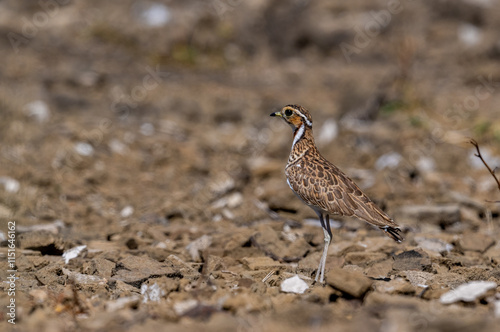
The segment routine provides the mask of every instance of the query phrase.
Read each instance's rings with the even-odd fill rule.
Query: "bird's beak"
[[[271,113],[270,116],[277,116],[282,117],[281,113],[279,112],[273,112],[275,113]]]

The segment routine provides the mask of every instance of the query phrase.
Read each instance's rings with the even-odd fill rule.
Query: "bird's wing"
[[[300,166],[302,167],[293,166],[286,170],[290,185],[296,194],[308,204],[316,206],[328,213],[349,216],[354,216],[382,229],[391,237],[397,241],[403,240],[399,234],[398,225],[384,212],[368,198],[354,182],[337,167],[319,155],[310,161],[302,160]]]

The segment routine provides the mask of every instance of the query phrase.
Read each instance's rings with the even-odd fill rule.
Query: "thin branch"
[[[488,170],[495,180],[500,191],[500,182],[495,173],[494,170],[492,170],[483,158],[480,151],[479,146],[479,144],[474,139],[470,139],[470,143],[476,147],[477,153],[474,155],[479,158],[481,158],[480,159]],[[496,202],[500,202],[500,201],[496,201]]]

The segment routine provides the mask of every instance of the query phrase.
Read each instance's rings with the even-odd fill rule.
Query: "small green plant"
[[[473,128],[474,134],[477,136],[482,136],[487,135],[491,126],[491,122],[485,120],[481,120],[475,124]]]
[[[381,113],[384,115],[389,115],[394,113],[399,110],[405,109],[406,108],[406,104],[403,102],[399,100],[392,100],[394,101],[390,101],[385,104],[381,106]]]
[[[416,115],[411,115],[409,118],[410,125],[413,127],[420,128],[421,128],[424,126],[424,122],[420,116]]]

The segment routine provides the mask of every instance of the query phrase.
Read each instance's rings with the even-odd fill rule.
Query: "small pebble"
[[[194,308],[198,305],[198,301],[194,299],[190,299],[188,300],[177,302],[173,305],[173,308],[177,315],[181,316],[182,315],[190,310]]]
[[[26,113],[30,116],[34,118],[40,123],[46,122],[50,117],[50,111],[48,106],[44,101],[40,100],[37,100],[32,102],[25,105],[24,109]]]
[[[119,140],[115,139],[112,139],[109,143],[109,148],[110,148],[112,152],[123,155],[126,151],[127,149],[127,145],[126,145]]]
[[[324,144],[331,143],[337,137],[338,133],[338,126],[337,122],[333,119],[327,119],[324,123],[319,132],[318,139],[318,143],[320,144]]]
[[[145,3],[138,3],[133,7],[138,13],[139,20],[144,24],[151,27],[160,27],[166,25],[171,20],[172,16],[170,9],[165,5],[161,3],[153,3],[149,4]]]
[[[141,125],[140,129],[140,133],[145,136],[150,136],[154,135],[155,131],[153,124],[149,123],[145,123]]]
[[[74,148],[77,153],[83,156],[90,156],[94,153],[94,149],[91,144],[84,142],[79,142],[75,144]]]
[[[71,259],[78,257],[78,255],[88,246],[84,245],[82,245],[70,249],[64,252],[62,256],[64,258],[65,262],[65,264],[68,264]]]
[[[127,206],[123,208],[120,213],[121,217],[126,218],[131,216],[134,212],[134,208],[131,206]]]
[[[449,304],[461,301],[468,302],[472,302],[484,295],[488,291],[497,287],[497,283],[490,281],[473,281],[466,284],[463,284],[456,288],[442,295],[439,301],[444,304]]]
[[[284,280],[281,284],[281,291],[283,292],[290,293],[303,294],[309,287],[307,283],[301,279],[300,278],[299,276],[295,275],[295,276]]]
[[[393,152],[389,153],[387,153],[379,157],[377,161],[375,163],[375,168],[378,170],[382,170],[386,168],[393,169],[397,167],[402,159],[402,157],[399,153]]]
[[[481,29],[474,25],[470,24],[461,24],[458,28],[458,32],[457,32],[459,40],[466,46],[468,46],[468,47],[477,45],[481,40],[482,38],[482,34]]]
[[[9,192],[10,193],[16,193],[18,192],[20,188],[20,184],[19,181],[9,177],[2,176],[1,178],[0,176],[0,185],[1,183],[4,187],[5,191]]]
[[[204,235],[199,238],[193,241],[186,246],[186,248],[190,254],[193,261],[198,261],[200,258],[200,251],[207,249],[212,243],[212,237],[207,235]]]
[[[143,303],[146,303],[150,301],[154,302],[158,302],[160,301],[162,296],[165,295],[165,291],[161,289],[159,285],[155,283],[151,285],[143,284],[141,286],[141,293],[143,297]]]

